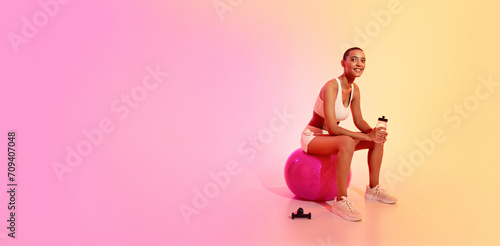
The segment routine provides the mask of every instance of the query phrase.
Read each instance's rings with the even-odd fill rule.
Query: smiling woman
[[[332,212],[347,220],[358,221],[362,219],[361,214],[355,210],[347,198],[347,188],[351,162],[355,150],[368,149],[368,159],[370,182],[366,189],[365,198],[386,203],[395,203],[397,199],[391,196],[379,187],[379,176],[383,153],[383,144],[386,140],[387,133],[383,127],[371,128],[362,117],[360,102],[360,93],[359,88],[354,82],[355,78],[361,76],[365,68],[366,59],[363,49],[356,47],[346,50],[340,63],[345,70],[342,75],[327,82],[321,90],[314,106],[313,117],[302,133],[301,146],[306,153],[316,155],[336,155],[336,173],[337,197],[332,207]],[[349,109],[352,113],[354,124],[362,132],[354,132],[339,126],[339,122],[345,120],[349,115]]]

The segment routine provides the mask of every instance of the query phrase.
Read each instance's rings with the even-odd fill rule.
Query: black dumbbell
[[[311,213],[305,214],[304,215],[304,211],[301,207],[299,208],[298,209],[296,214],[292,212],[292,219],[297,218],[306,218],[311,219]]]

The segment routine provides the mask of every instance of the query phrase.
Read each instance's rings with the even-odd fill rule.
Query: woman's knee
[[[348,153],[353,153],[356,145],[354,139],[348,136],[339,136],[339,152]]]

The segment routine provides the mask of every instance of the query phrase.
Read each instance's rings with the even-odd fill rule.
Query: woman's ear
[[[345,65],[344,60],[341,60],[341,66],[344,67]]]

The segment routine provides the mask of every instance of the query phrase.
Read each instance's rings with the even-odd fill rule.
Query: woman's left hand
[[[381,144],[385,143],[387,140],[387,136],[388,134],[384,127],[379,127],[380,131],[377,132],[377,138],[381,140]]]

